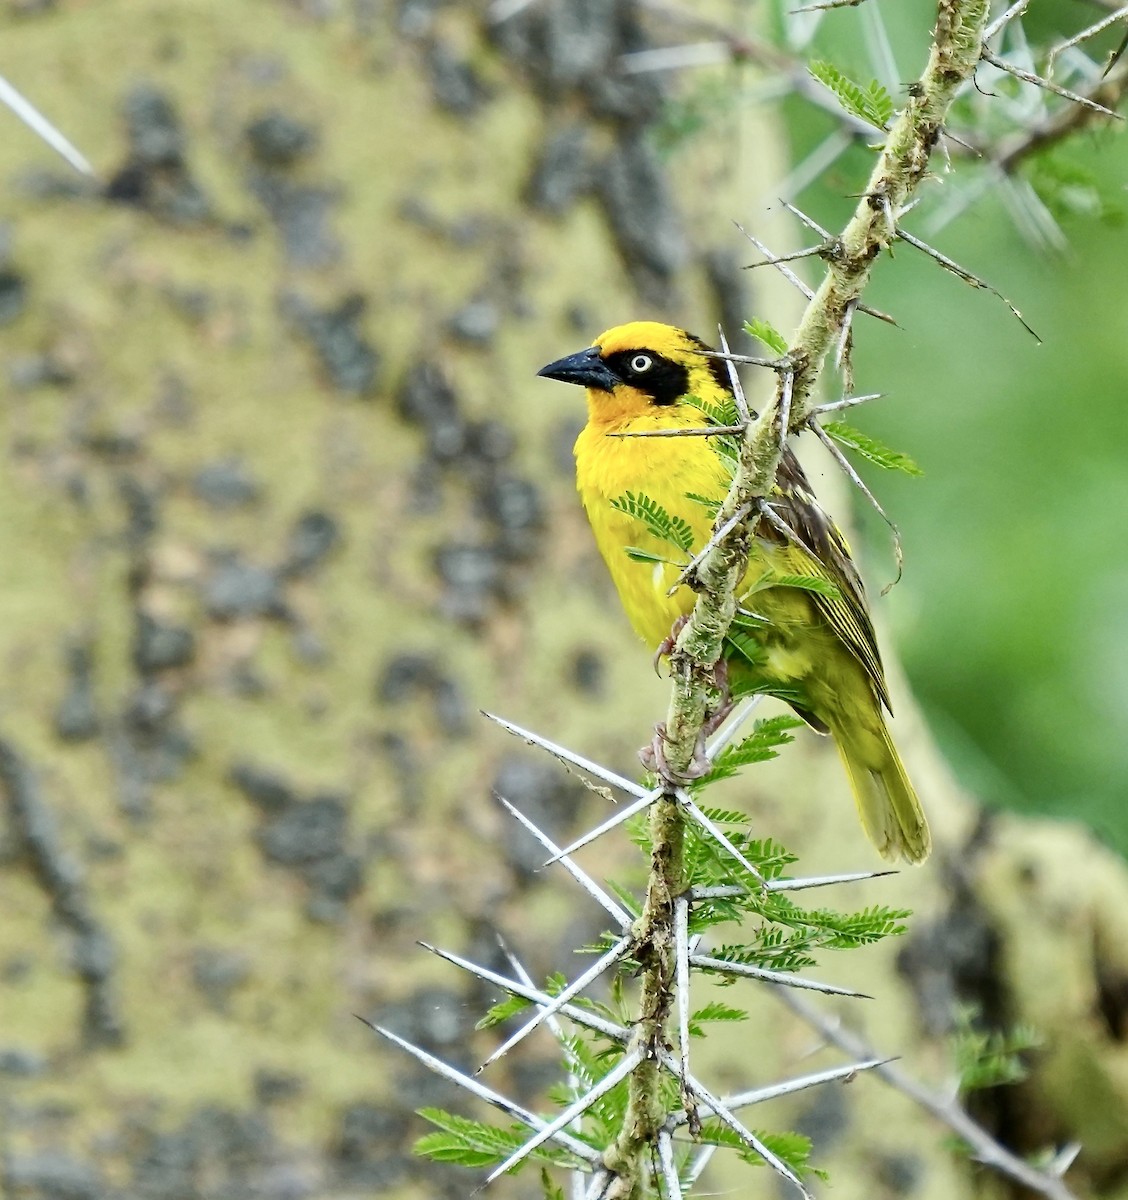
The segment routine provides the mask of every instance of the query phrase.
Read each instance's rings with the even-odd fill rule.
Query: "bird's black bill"
[[[538,371],[537,375],[604,391],[612,391],[622,380],[601,360],[599,347],[591,347],[549,364]]]

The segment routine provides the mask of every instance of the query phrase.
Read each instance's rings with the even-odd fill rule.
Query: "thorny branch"
[[[1008,1150],[972,1119],[960,1104],[957,1097],[945,1098],[922,1085],[891,1061],[884,1061],[874,1068],[875,1073],[958,1135],[970,1148],[976,1160],[1050,1200],[1077,1200],[1057,1173],[1037,1169]],[[804,999],[790,994],[780,994],[783,1003],[836,1047],[854,1056],[874,1059],[874,1053],[864,1039],[844,1028],[836,1018],[828,1017]],[[1067,1154],[1062,1171],[1068,1168],[1073,1156]]]
[[[833,116],[841,127],[827,142],[834,158],[857,140],[873,140],[874,127],[840,106],[835,98],[813,79],[803,58],[717,21],[657,0],[645,0],[645,8],[675,24],[698,30],[715,40],[693,46],[676,46],[627,56],[622,66],[628,71],[681,69],[720,63],[751,63],[779,82],[781,91],[800,96]],[[1104,117],[1113,116],[1128,91],[1128,68],[1118,62],[1124,46],[1111,55],[1102,73],[1095,65],[1082,87],[1074,91],[1059,88],[1050,79],[1031,75],[1004,61],[985,45],[982,60],[1069,99],[1070,103],[1036,123],[1008,134],[986,137],[971,129],[945,127],[941,132],[953,157],[962,154],[982,159],[992,173],[1012,174],[1024,160]],[[1057,56],[1125,19],[1128,5],[1120,5],[1081,32],[1051,48],[1046,73],[1051,75]],[[988,43],[1026,11],[1030,0],[1018,0],[983,29],[983,43]],[[793,8],[793,12],[854,5],[861,0],[845,0],[841,3],[815,4]],[[807,250],[779,261],[809,254]]]
[[[627,1120],[604,1162],[617,1176],[605,1195],[624,1198],[636,1194],[646,1165],[648,1148],[657,1145],[663,1121],[656,1084],[673,994],[675,903],[684,890],[684,820],[677,801],[678,786],[699,759],[710,706],[716,698],[715,665],[736,609],[736,592],[747,565],[749,540],[772,492],[786,436],[804,425],[813,412],[812,394],[824,361],[859,301],[877,256],[897,237],[895,219],[924,177],[953,99],[978,66],[989,0],[940,0],[929,61],[893,126],[855,212],[839,238],[840,252],[828,264],[822,283],[812,297],[777,374],[776,394],[745,432],[736,476],[715,523],[719,530],[743,509],[749,512],[699,563],[694,576],[700,597],[671,654],[672,696],[661,741],[664,792],[650,809],[651,869],[643,912],[635,927],[636,957],[643,967],[643,998],[633,1043],[645,1055],[631,1076]]]
[[[828,353],[847,366],[851,320],[856,311],[890,319],[861,302],[874,262],[900,236],[952,269],[955,265],[897,226],[926,173],[954,99],[969,84],[980,61],[999,61],[985,47],[989,0],[940,0],[928,65],[891,128],[854,215],[838,237],[815,227],[824,242],[816,251],[828,265],[820,287],[812,293],[785,264],[750,237],[771,263],[801,289],[809,302],[784,357],[753,362],[776,372],[776,393],[758,417],[751,416],[731,364],[740,358],[728,354],[742,437],[739,464],[729,493],[718,513],[714,534],[686,573],[700,596],[671,653],[672,697],[654,748],[659,786],[649,791],[521,728],[493,718],[516,734],[634,798],[616,815],[563,851],[506,802],[502,802],[615,920],[619,936],[599,961],[553,996],[534,987],[526,976],[514,981],[440,951],[446,960],[533,1003],[539,1011],[506,1043],[508,1047],[541,1023],[556,1031],[558,1015],[598,1031],[623,1048],[618,1062],[551,1122],[517,1110],[469,1077],[458,1075],[458,1083],[519,1118],[535,1133],[492,1173],[492,1180],[550,1141],[571,1151],[582,1161],[572,1180],[572,1194],[596,1200],[635,1200],[646,1192],[651,1174],[659,1175],[670,1200],[696,1180],[713,1150],[707,1146],[678,1179],[670,1121],[695,1129],[701,1114],[712,1114],[803,1195],[809,1195],[800,1179],[734,1117],[733,1108],[791,1087],[812,1086],[828,1077],[824,1074],[721,1100],[690,1074],[687,1050],[690,1015],[687,983],[692,970],[747,976],[771,983],[855,995],[843,989],[732,962],[700,952],[689,931],[693,905],[711,895],[820,886],[851,877],[766,882],[692,800],[685,783],[706,769],[726,730],[707,746],[703,737],[719,690],[715,667],[736,608],[735,593],[747,567],[748,544],[760,520],[780,522],[769,502],[786,439],[818,417],[812,394]],[[648,809],[652,860],[645,902],[636,921],[569,858],[572,852],[630,816]],[[912,1089],[887,1062],[872,1059],[845,1070],[875,1069],[966,1137],[987,1164],[1055,1200],[1072,1200],[1053,1172],[1034,1172],[960,1117],[963,1111]],[[571,1003],[594,976],[628,958],[640,964],[641,990],[637,1021],[616,1026]],[[684,852],[687,820],[694,820],[748,875],[740,884],[689,889]],[[615,1142],[594,1159],[568,1139],[584,1111],[624,1080],[628,1090],[627,1109]],[[662,1072],[677,1077],[686,1109],[674,1120],[663,1102]],[[523,7],[525,0],[496,0],[490,12],[500,20]],[[1128,86],[1114,73],[1104,83],[1113,102]],[[1020,0],[996,23],[997,31],[1023,8]],[[680,1035],[677,1057],[667,1042],[675,1022]],[[634,69],[648,69],[642,56],[635,56]],[[985,287],[982,281],[958,269],[963,278]],[[694,436],[713,436],[721,430],[701,429]],[[861,401],[853,396],[825,410]],[[1092,105],[1074,111],[1092,115]]]
[[[999,172],[1010,175],[1026,159],[1071,136],[1104,116],[1098,109],[1080,105],[1070,105],[1032,127],[1012,136],[1000,144],[991,159],[991,165]],[[1128,64],[1124,64],[1109,74],[1084,95],[1105,109],[1115,109],[1128,93]]]

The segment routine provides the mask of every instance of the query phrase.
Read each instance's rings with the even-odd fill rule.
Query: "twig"
[[[790,369],[782,374],[779,391],[778,404],[778,431],[779,451],[781,455],[786,451],[787,443],[791,430],[791,412],[794,383],[794,373]]]
[[[812,990],[824,993],[854,998],[873,999],[870,995],[836,985],[826,984],[785,972],[772,970],[743,963],[714,958],[707,955],[693,955],[690,959],[691,964],[703,970],[724,974],[739,976],[802,990]]]
[[[745,1091],[723,1098],[723,1103],[732,1111],[751,1106],[832,1082],[851,1082],[859,1073],[872,1070],[894,1059],[871,1059],[809,1074],[764,1087]],[[688,1112],[670,1114],[667,1125],[672,1130],[688,1123]],[[709,1109],[703,1106],[698,1112],[703,1116],[709,1116]]]
[[[982,38],[985,43],[991,41],[1005,26],[1018,17],[1024,14],[1031,0],[1015,0],[1015,2],[998,17],[987,25],[983,32]]]
[[[1062,87],[1045,78],[1017,67],[1005,61],[984,47],[981,54],[983,60],[1022,81],[1041,88],[1079,105],[1086,107],[1102,115],[1118,120],[1124,120],[1120,114],[1085,96]]]
[[[947,270],[975,288],[987,290],[996,296],[1005,304],[1020,323],[1040,344],[1042,340],[1039,336],[1025,320],[1019,311],[1001,291],[961,266],[950,258],[921,240],[898,227],[895,232],[897,237],[925,253],[931,257]]]
[[[825,242],[834,242],[831,232],[819,224],[807,214],[792,203],[781,197],[778,201],[785,209],[793,214],[804,225],[821,236]]]
[[[768,265],[776,266],[785,263],[811,257],[824,256],[829,248],[827,243],[820,244],[784,255],[768,255],[761,261],[748,264],[742,269],[749,270]]]
[[[891,1062],[874,1067],[873,1072],[951,1129],[971,1147],[977,1160],[1051,1200],[1077,1200],[1074,1194],[1054,1175],[1039,1171],[1004,1147],[970,1117],[955,1098],[945,1099],[932,1092]],[[830,1042],[851,1056],[869,1058],[877,1057],[862,1037],[845,1029],[837,1019],[826,1016],[814,1005],[793,993],[780,991],[775,993],[783,1003]]]
[[[1045,121],[1001,144],[991,162],[1004,173],[1012,173],[1022,161],[1080,130],[1096,119],[1098,114],[1095,110],[1081,106],[1070,106]],[[1091,98],[1099,98],[1107,108],[1119,104],[1128,88],[1128,69],[1121,69],[1101,80],[1090,92]]]
[[[784,278],[794,286],[809,300],[813,299],[814,291],[803,282],[790,268],[785,265],[785,259],[775,257],[759,239],[749,232],[738,222],[733,221],[734,225],[743,236],[752,243],[757,250],[764,255],[768,264],[774,266]]]
[[[561,863],[572,876],[589,895],[605,908],[622,930],[630,929],[631,918],[619,904],[567,855],[561,853],[559,847],[528,818],[506,799],[498,793],[494,792],[495,797],[540,843],[554,857],[553,861]]]
[[[780,198],[779,202],[802,222],[825,239],[823,247],[824,253],[820,256],[826,261],[832,261],[841,251],[840,243],[833,235],[787,200]],[[866,314],[896,327],[896,322],[892,316],[868,305],[859,303],[859,310]],[[795,274],[785,267],[780,266],[779,271],[804,293],[809,300],[813,299],[814,291],[806,286]],[[769,253],[760,241],[734,222],[741,233],[752,242],[754,246],[767,256]]]
[[[823,2],[806,5],[791,9],[790,13],[797,14],[818,11],[826,11],[843,8],[858,8],[867,0],[823,0]]]
[[[834,440],[816,420],[810,420],[809,426],[853,485],[858,489],[891,530],[896,568],[895,578],[881,590],[883,596],[902,579],[904,560],[903,545],[899,527],[893,522],[877,499]],[[829,406],[820,406],[819,411],[830,411]]]
[[[623,439],[632,438],[707,437],[711,437],[742,433],[745,428],[744,424],[701,427],[669,428],[648,430],[613,432],[608,432],[604,436]]]
[[[725,1102],[733,1111],[814,1087],[837,1081],[850,1082],[860,1073],[875,1069],[895,1060],[891,1059],[870,1059],[811,1074],[765,1087],[747,1091],[725,1098]]]
[[[740,433],[745,431],[751,418],[750,410],[740,377],[735,365],[730,359],[725,363],[734,399],[734,403],[740,420]],[[730,350],[726,336],[722,326],[718,325],[719,340],[722,352],[728,354]]]
[[[852,390],[853,384],[852,353],[851,355],[853,318],[858,306],[857,301],[852,301],[847,305],[834,355],[834,368],[842,372],[847,390]]]
[[[756,366],[778,371],[785,370],[786,364],[785,359],[734,354],[729,352],[721,351],[697,350],[695,352],[706,358],[721,360],[730,363]]]
[[[769,41],[755,37],[744,31],[737,32],[717,21],[682,8],[678,8],[659,0],[642,0],[642,7],[719,39],[726,45],[730,62],[752,63],[778,75],[785,81],[788,91],[799,96],[828,113],[854,138],[873,136],[873,126],[843,109],[834,97],[812,78],[805,62],[790,55]],[[671,64],[660,59],[650,61],[666,66]],[[624,55],[619,62],[632,59],[633,55]],[[699,65],[687,62],[679,65]]]
[[[869,393],[862,395],[844,397],[838,400],[823,403],[816,406],[812,411],[812,417],[819,417],[828,413],[844,410],[877,399],[884,398],[887,393]]]
[[[419,942],[421,948],[479,978],[492,983],[510,993],[528,1000],[544,1009],[554,1006],[556,998],[531,985],[509,979],[481,965],[424,942]],[[546,1020],[552,1021],[557,1012],[576,1023],[591,1029],[611,1039],[625,1043],[629,1039],[630,1031],[605,1019],[588,1009],[565,1003],[546,1015]]]
[[[775,1172],[791,1183],[805,1200],[813,1200],[808,1190],[795,1173],[759,1139],[741,1123],[725,1103],[691,1075],[687,1075],[685,1081],[690,1090],[707,1106],[722,1123],[726,1125]],[[674,1074],[678,1075],[678,1064],[667,1051],[658,1051],[663,1066]]]
[[[786,540],[796,545],[806,553],[810,558],[817,560],[818,556],[806,543],[799,533],[783,520],[771,505],[770,501],[761,498],[758,503],[759,514]]]
[[[547,1019],[546,1023],[556,1040],[569,1067],[567,1084],[571,1097],[576,1098],[581,1083],[576,1070],[583,1065],[573,1043],[569,1038],[555,1015]],[[498,944],[521,983],[530,988],[534,987],[532,978],[519,959],[511,950],[502,936],[497,934]],[[583,1170],[572,1170],[571,1175],[572,1200],[584,1200],[587,1183]],[[582,1119],[578,1116],[570,1126],[571,1132],[579,1134],[582,1130]]]
[[[736,523],[694,570],[701,591],[670,658],[672,694],[664,729],[665,756],[671,776],[684,775],[696,756],[715,687],[715,668],[737,606],[737,594],[748,564],[746,521],[758,516],[782,525],[767,499],[775,486],[783,447],[782,433],[804,426],[815,406],[811,396],[825,359],[838,337],[851,305],[858,305],[874,265],[895,235],[890,216],[904,208],[925,175],[952,102],[977,65],[990,0],[941,0],[928,65],[888,132],[864,194],[837,244],[839,252],[827,259],[825,273],[782,360],[753,360],[777,372],[776,392],[744,434],[734,480],[713,524],[719,530],[746,508],[749,515]],[[684,819],[691,811],[689,794],[679,791],[676,804],[663,794],[650,807],[651,870],[642,912],[635,926],[638,938],[635,954],[643,969],[637,1041],[678,1077],[682,1069],[663,1047],[664,1026],[672,1004],[674,903],[685,890]],[[618,1186],[624,1196],[638,1191],[643,1155],[654,1150],[664,1117],[654,1099],[657,1090],[653,1060],[645,1056],[629,1080],[627,1112],[617,1142],[605,1152],[604,1163],[619,1175]],[[726,1108],[690,1076],[686,1082],[743,1139],[807,1196],[807,1192],[794,1173],[757,1142]],[[798,282],[785,264],[775,267]],[[723,355],[726,360],[739,361],[741,356]]]
[[[480,710],[484,716],[515,736],[520,738],[529,744],[542,748],[565,764],[577,767],[632,795],[639,796],[646,794],[645,789],[596,762],[579,755],[569,749],[490,712]]]
[[[898,874],[897,870],[887,870],[868,871],[802,878],[768,880],[763,890],[771,892],[798,891],[869,880]],[[690,898],[694,900],[702,900],[737,897],[749,894],[747,889],[737,885],[719,885],[707,887],[695,887],[690,890]]]
[[[587,845],[646,809],[663,794],[664,788],[660,787],[641,794],[637,800],[585,834],[541,865],[547,867]],[[743,723],[759,703],[762,697],[756,696],[744,702],[740,710],[706,746],[706,758],[711,760],[733,740]]]
[[[491,1172],[486,1181],[492,1182],[523,1161],[536,1149],[553,1137],[565,1144],[573,1140],[565,1129],[576,1117],[580,1116],[600,1098],[614,1087],[637,1067],[642,1057],[642,1051],[635,1049],[627,1052],[618,1064],[614,1067],[583,1096],[553,1120],[545,1125],[517,1151]]]
[[[658,1136],[658,1150],[660,1167],[666,1190],[666,1200],[682,1200],[682,1191],[673,1154],[672,1138],[669,1132],[665,1130],[660,1130]]]
[[[683,894],[675,903],[675,915],[674,932],[675,944],[679,1055],[681,1064],[681,1076],[683,1080],[689,1072],[690,958],[688,927],[689,902]]]
[[[680,789],[677,793],[677,802],[687,814],[708,833],[738,862],[740,866],[762,885],[767,884],[763,876],[722,831],[696,804],[686,791]]]
[[[553,1126],[522,1106],[459,1071],[417,1046],[386,1029],[358,1016],[358,1020],[417,1059],[437,1074],[452,1081],[467,1091],[538,1132],[537,1146],[550,1139],[555,1140],[579,1158],[593,1165],[599,1163],[598,1153],[554,1122]]]
[[[610,1187],[616,1178],[610,1171],[605,1169],[597,1172],[590,1186],[585,1194],[584,1200],[604,1200]]]
[[[633,935],[628,934],[620,939],[592,965],[552,998],[550,1003],[542,1008],[485,1059],[476,1072],[480,1074],[487,1067],[500,1058],[532,1032],[546,1019],[562,1009],[567,1002],[584,991],[592,982],[629,953],[635,942]]]
[[[656,801],[663,792],[662,787],[646,793],[633,803],[619,811],[613,816],[586,833],[549,859],[542,865],[546,867],[574,853],[648,808]]]
[[[749,508],[745,507],[737,511],[719,528],[715,530],[701,551],[697,553],[687,566],[681,571],[667,591],[667,596],[671,596],[692,577],[697,568],[716,548],[748,514]]]
[[[1058,54],[1079,44],[1098,34],[1128,16],[1128,3],[1117,8],[1100,20],[1072,37],[1051,48],[1047,57],[1047,69],[1052,71],[1053,66]]]

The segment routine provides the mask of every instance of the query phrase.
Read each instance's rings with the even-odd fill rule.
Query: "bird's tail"
[[[879,711],[872,720],[861,721],[855,714],[830,723],[832,734],[847,771],[865,833],[883,857],[892,860],[902,858],[913,863],[924,862],[931,850],[931,836],[924,812]]]

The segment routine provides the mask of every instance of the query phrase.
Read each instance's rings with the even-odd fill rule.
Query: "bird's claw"
[[[670,764],[666,756],[667,730],[664,721],[655,726],[655,734],[651,742],[639,750],[639,757],[645,769],[654,774],[672,791],[690,784],[700,779],[710,771],[712,765],[705,751],[705,732],[699,732],[691,761],[684,769],[677,769]]]
[[[653,666],[656,674],[660,674],[659,667],[662,658],[667,657],[674,651],[678,637],[690,618],[687,613],[677,617],[673,623],[670,632],[657,648],[653,657]]]

